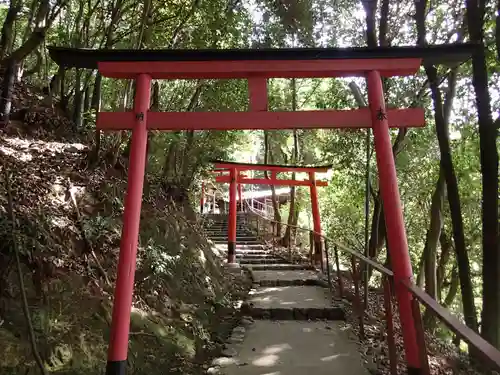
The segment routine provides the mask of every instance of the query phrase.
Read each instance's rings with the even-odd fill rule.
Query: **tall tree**
[[[283,246],[290,247],[291,245],[292,227],[296,221],[298,215],[297,208],[298,210],[296,199],[296,187],[291,185],[290,192],[289,212],[288,216],[287,225],[282,241]],[[298,164],[299,146],[297,129],[293,129],[293,155],[292,160],[293,164]],[[293,78],[291,81],[292,103],[292,111],[297,111],[297,97],[296,80]],[[296,180],[296,174],[294,171],[292,174],[292,180]]]
[[[486,47],[484,41],[484,22],[486,1],[466,0],[467,25],[471,42],[477,43],[478,47],[472,57],[472,65],[473,71],[472,78],[476,99],[478,118],[480,145],[480,154],[482,178],[482,214],[483,278],[483,304],[481,326],[481,335],[493,345],[500,349],[500,254],[498,198],[499,186],[499,159],[496,142],[498,135],[498,127],[499,121],[495,124],[492,119],[490,101],[490,96],[488,88],[488,76],[485,51]],[[500,50],[500,41],[497,37],[497,50]],[[499,35],[497,19],[497,36]]]
[[[449,130],[447,121],[449,117],[449,108],[447,112],[443,104],[443,100],[436,66],[426,64],[425,69],[429,81],[434,109],[434,117],[440,152],[440,165],[443,172],[446,183],[448,201],[450,208],[455,246],[455,249],[457,257],[459,277],[460,281],[465,322],[470,328],[477,332],[478,327],[470,269],[469,257],[466,246],[461,206],[457,179],[452,159],[449,135]],[[426,29],[425,18],[427,6],[427,0],[415,0],[415,12],[418,40],[418,44],[422,46],[426,46]],[[452,88],[450,91],[454,96],[454,90],[456,70],[451,73],[449,84]]]

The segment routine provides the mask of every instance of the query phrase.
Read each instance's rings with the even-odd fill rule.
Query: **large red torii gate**
[[[220,161],[215,163],[215,172],[229,172],[229,175],[220,175],[216,176],[215,181],[221,183],[229,183],[229,208],[227,258],[228,263],[234,263],[235,261],[237,212],[236,199],[236,194],[237,188],[244,184],[271,185],[300,186],[310,186],[311,205],[313,220],[313,225],[315,233],[321,233],[321,225],[317,191],[317,186],[327,186],[327,181],[316,181],[315,173],[326,173],[332,166],[315,167],[275,165],[271,164],[254,164]],[[301,180],[279,179],[276,174],[285,172],[308,172],[309,180]],[[271,172],[271,178],[248,178],[240,173],[243,171],[266,171]],[[319,263],[322,259],[321,237],[315,235],[315,261]],[[240,203],[243,199],[240,191]]]
[[[127,189],[108,355],[106,375],[124,375],[126,370],[131,306],[132,302],[141,205],[146,158],[147,130],[309,129],[314,128],[373,128],[375,147],[387,232],[403,334],[408,372],[419,375],[421,368],[411,305],[412,296],[403,285],[403,281],[413,279],[397,181],[389,127],[411,127],[424,125],[424,111],[420,109],[386,109],[381,78],[416,74],[424,58],[426,64],[458,63],[470,57],[476,47],[468,44],[451,44],[441,46],[413,47],[278,49],[232,50],[95,50],[59,47],[48,47],[51,58],[64,68],[77,68],[98,69],[103,77],[135,80],[136,86],[133,110],[124,112],[100,112],[97,117],[97,130],[132,130]],[[267,78],[312,78],[365,76],[367,84],[369,108],[342,110],[275,112],[268,111]],[[151,79],[242,79],[248,79],[250,112],[149,112]]]

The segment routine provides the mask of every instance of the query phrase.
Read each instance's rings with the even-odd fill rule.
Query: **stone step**
[[[213,234],[209,233],[205,233],[205,236],[209,238],[224,239],[224,240],[228,238],[227,233],[226,234],[216,233]],[[255,241],[257,241],[257,239],[255,235],[250,233],[237,232],[236,234],[237,238],[250,238],[254,240]]]
[[[237,240],[247,241],[259,242],[257,238],[255,236],[241,235],[237,234],[236,237]],[[215,235],[213,236],[209,236],[210,239],[215,240],[222,240],[227,241],[228,237],[228,236]]]
[[[252,269],[253,282],[262,286],[289,286],[312,285],[324,285],[317,272],[310,270],[284,270],[280,271],[266,270],[255,270],[253,266]]]
[[[253,271],[264,270],[274,270],[278,271],[283,270],[315,270],[314,266],[309,265],[305,264],[294,264],[284,263],[280,263],[278,264],[269,264],[271,265],[264,264],[260,265],[258,264],[254,265],[251,267]]]
[[[206,228],[227,228],[229,225],[226,223],[205,223],[203,226]],[[239,228],[247,228],[248,230],[248,225],[247,225],[244,223],[239,222],[241,223],[236,222],[236,227]]]
[[[236,246],[236,250],[262,250],[269,251],[269,250],[265,245],[261,244],[244,244],[240,242],[239,244],[237,241]],[[215,247],[219,248],[220,249],[225,249],[227,246],[227,242],[222,242],[224,243],[214,243]]]
[[[228,228],[228,226],[227,224],[223,225],[215,224],[206,224],[205,223],[204,228],[209,229],[223,229]],[[236,227],[239,228],[249,229],[249,226],[245,225],[241,223],[237,223]]]
[[[252,268],[256,265],[269,265],[278,264],[283,262],[283,259],[277,258],[264,258],[254,259],[248,258],[242,257],[244,258],[239,258],[237,257],[238,262],[243,265],[243,264],[252,266]]]
[[[236,251],[236,256],[255,256],[268,255],[272,257],[273,255],[269,252],[266,250],[241,250],[237,248]]]
[[[218,232],[205,231],[206,236],[207,235],[223,237],[227,237],[229,232],[226,230],[224,231],[216,231]],[[242,230],[237,230],[236,233],[241,236],[247,236],[256,237],[256,234],[248,231]]]
[[[237,238],[237,244],[244,245],[255,245],[262,246],[261,242],[254,240],[238,240]],[[228,240],[227,239],[221,240],[222,239],[218,239],[216,240],[212,239],[210,240],[216,244],[227,244]]]
[[[237,251],[237,253],[236,258],[254,260],[276,259],[281,259],[279,260],[283,261],[283,259],[279,258],[272,254],[264,251],[250,254],[246,252],[242,253],[241,253]]]
[[[237,243],[237,250],[238,248],[245,249],[256,249],[258,250],[263,249],[267,250],[269,249],[266,245],[261,243],[253,244],[245,244]]]
[[[211,228],[204,228],[205,232],[216,233],[227,233],[228,229],[227,227],[221,228],[215,228],[209,227]],[[236,231],[251,232],[248,228],[244,227],[237,227]]]
[[[250,292],[250,297],[241,307],[242,313],[251,316],[256,319],[287,320],[345,320],[345,314],[343,306],[340,302],[335,302],[330,295],[329,289],[316,286],[281,286],[279,287],[260,287]]]
[[[226,233],[227,235],[228,228],[217,229],[207,228],[205,230],[206,233]],[[237,232],[252,233],[248,228],[237,228]]]
[[[249,245],[256,246],[264,246],[262,243],[262,242],[255,240],[238,240],[236,241],[237,245],[244,245],[251,246]],[[212,239],[210,238],[211,241],[217,244],[225,244],[229,241],[226,239]]]

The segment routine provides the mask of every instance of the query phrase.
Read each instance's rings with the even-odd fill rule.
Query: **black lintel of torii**
[[[424,47],[414,46],[378,47],[373,48],[365,47],[339,48],[277,48],[241,49],[95,49],[74,48],[55,46],[48,46],[50,57],[60,66],[67,68],[97,69],[98,62],[178,61],[265,61],[278,60],[283,61],[312,60],[363,59],[421,58],[423,64],[455,66],[469,59],[473,53],[484,46],[471,43],[450,43],[452,44],[429,45]]]

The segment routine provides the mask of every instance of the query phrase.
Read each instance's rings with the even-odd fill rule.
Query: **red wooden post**
[[[201,188],[200,206],[200,213],[203,213],[204,207],[204,203],[205,187],[205,183],[206,182],[202,181]]]
[[[151,77],[146,74],[140,74],[136,80],[136,93],[134,107],[136,121],[133,129],[129,161],[128,182],[123,219],[123,223],[117,277],[115,289],[111,329],[108,352],[108,357],[106,375],[124,375],[126,370],[131,307],[132,303],[138,241],[141,205],[142,201],[143,184],[146,162],[147,132],[146,124],[150,98],[150,89]]]
[[[239,207],[239,211],[243,211],[243,207],[242,194],[242,184],[238,184],[238,195]]]
[[[376,71],[369,71],[367,75],[368,98],[372,119],[376,157],[379,174],[380,188],[387,230],[388,246],[391,250],[391,263],[394,274],[395,291],[397,296],[403,335],[408,372],[410,374],[421,374],[421,367],[411,303],[412,297],[408,290],[402,285],[401,280],[412,280],[412,269],[410,261],[401,205],[391,140],[380,73]]]
[[[237,195],[237,171],[235,167],[230,170],[230,178],[231,178],[229,190],[229,208],[228,231],[228,263],[235,263],[236,236],[237,208],[236,193]]]
[[[318,201],[316,181],[314,172],[309,172],[310,186],[311,205],[312,209],[313,222],[314,232],[316,233],[314,237],[314,244],[315,251],[314,256],[314,260],[316,264],[320,263],[323,264],[323,254],[320,234],[321,232],[321,225],[319,208]]]

